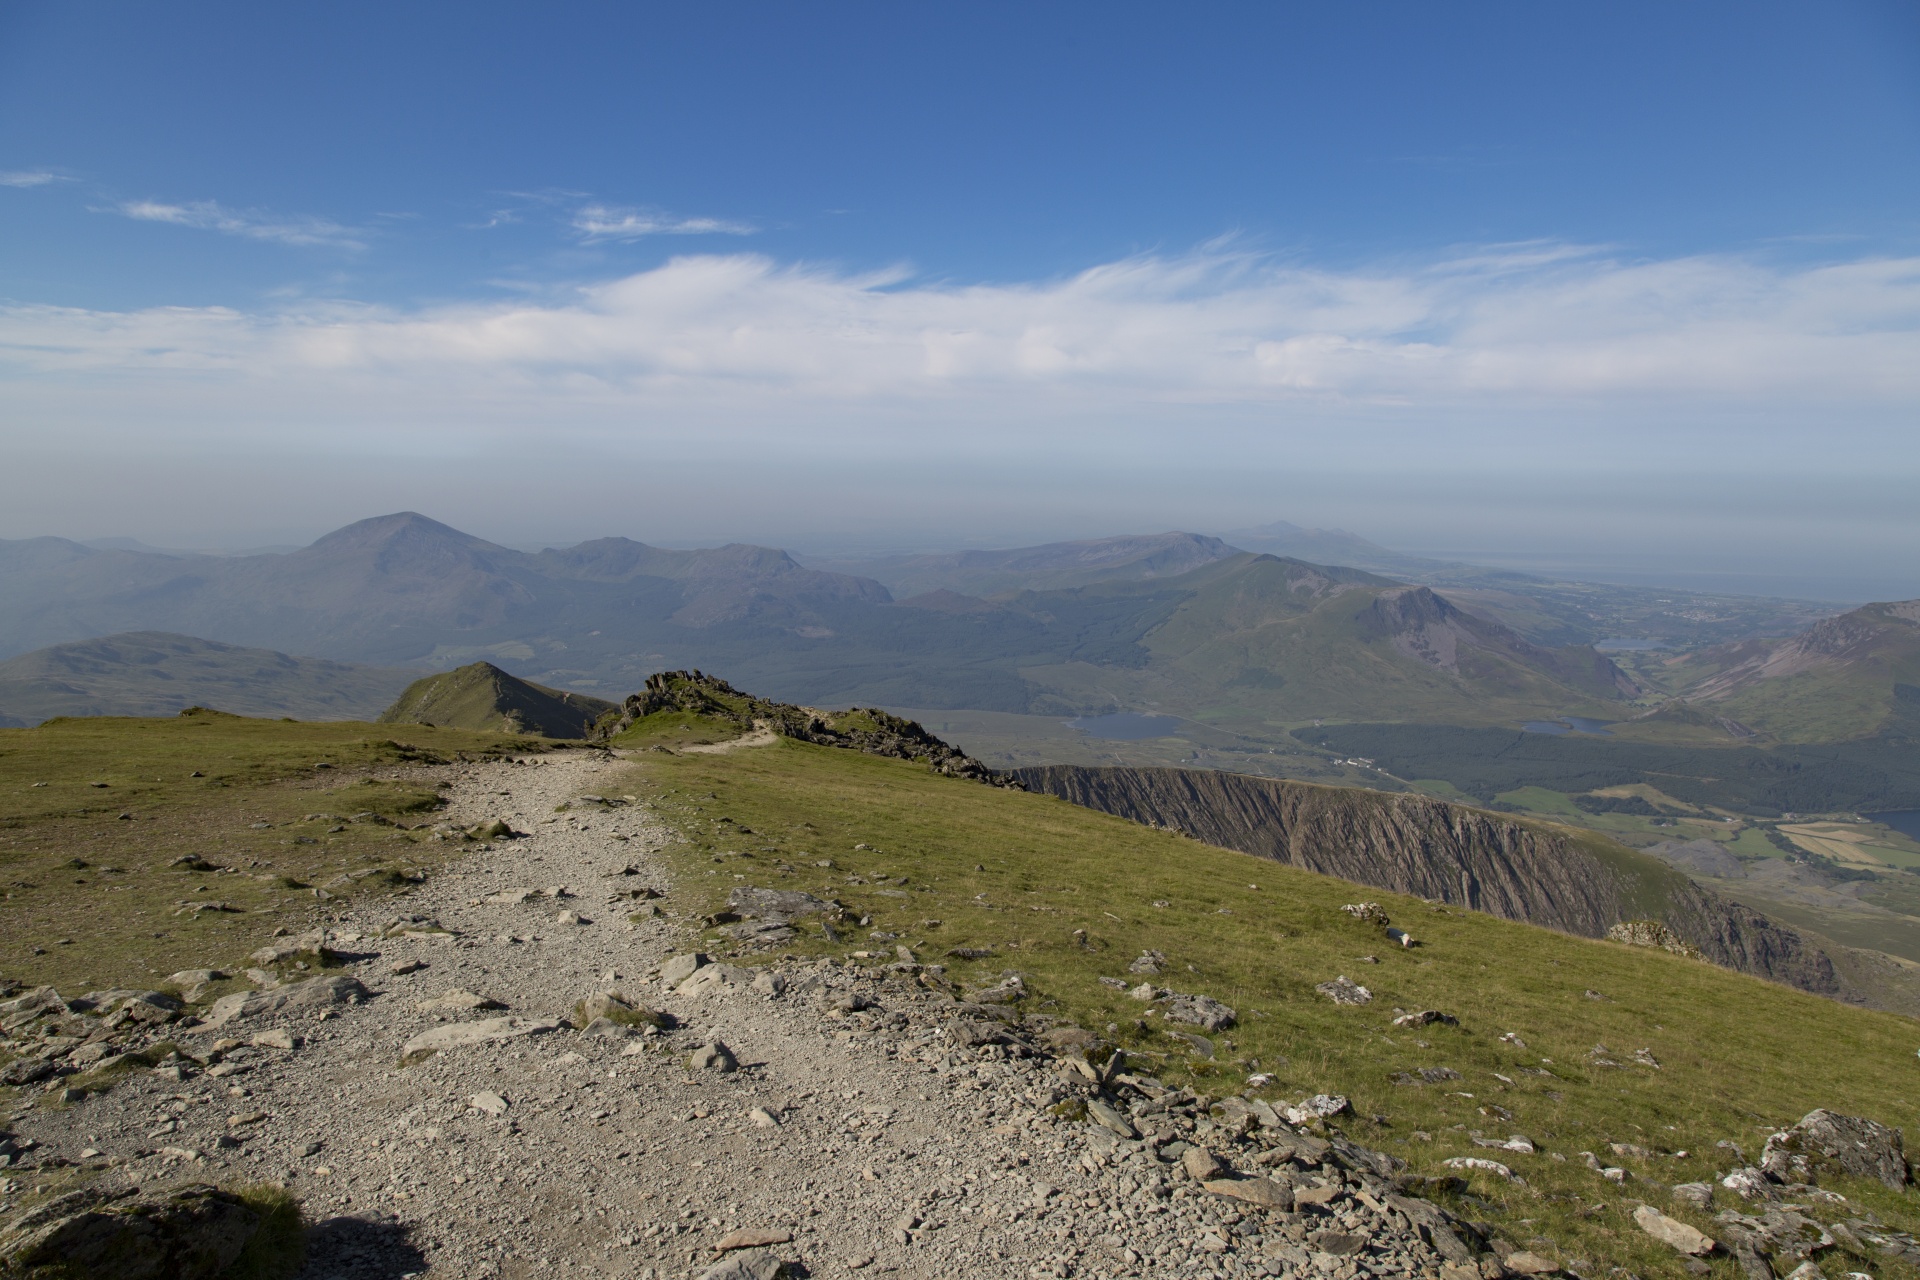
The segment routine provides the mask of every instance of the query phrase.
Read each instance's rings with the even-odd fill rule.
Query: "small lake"
[[[1594,642],[1593,648],[1601,652],[1643,652],[1661,650],[1670,647],[1664,642],[1655,640],[1627,638],[1606,638]]]
[[[1599,736],[1611,736],[1608,727],[1612,722],[1583,717],[1566,716],[1555,720],[1526,722],[1522,726],[1524,732],[1558,736],[1574,732]]]
[[[1864,814],[1869,821],[1881,823],[1916,841],[1920,841],[1920,810],[1909,810]]]
[[[1120,712],[1100,716],[1076,718],[1065,722],[1069,727],[1101,739],[1120,741],[1132,741],[1171,736],[1183,722],[1179,717],[1131,712]]]

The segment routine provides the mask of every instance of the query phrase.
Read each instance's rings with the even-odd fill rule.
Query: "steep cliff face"
[[[1658,919],[1716,963],[1821,994],[1839,993],[1831,959],[1797,933],[1705,889],[1658,860],[1596,837],[1580,838],[1430,798],[1250,777],[1218,771],[1047,766],[1014,771],[1027,788],[1155,826],[1174,828],[1213,844],[1357,882],[1595,938],[1626,919]]]

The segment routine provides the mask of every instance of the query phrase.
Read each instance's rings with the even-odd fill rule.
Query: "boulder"
[[[1349,1100],[1343,1095],[1315,1094],[1299,1104],[1280,1107],[1280,1113],[1288,1123],[1298,1125],[1339,1115],[1351,1109]]]
[[[263,1215],[236,1195],[209,1185],[196,1184],[148,1194],[88,1188],[56,1198],[0,1227],[0,1274],[113,1276],[115,1280],[210,1280],[231,1266],[263,1224]]]
[[[326,947],[324,930],[312,930],[295,938],[282,940],[263,947],[250,954],[249,959],[260,965],[269,965],[298,961],[319,965],[330,963],[334,957]]]
[[[1209,1193],[1239,1200],[1260,1207],[1290,1211],[1293,1206],[1293,1191],[1265,1177],[1210,1179],[1202,1184]]]
[[[1234,1025],[1237,1017],[1235,1010],[1219,1001],[1207,996],[1175,993],[1165,997],[1163,1015],[1168,1020],[1197,1026],[1210,1031],[1224,1029]]]
[[[563,1025],[559,1019],[502,1017],[469,1022],[449,1023],[429,1029],[411,1038],[402,1047],[401,1060],[404,1065],[416,1062],[441,1051],[509,1040],[554,1031]]]
[[[1642,1205],[1633,1210],[1633,1220],[1644,1232],[1679,1252],[1694,1256],[1704,1256],[1715,1251],[1717,1242],[1688,1224],[1672,1218],[1648,1205]]]
[[[607,990],[594,993],[576,1005],[577,1022],[590,1028],[594,1023],[602,1021],[625,1027],[649,1026],[664,1027],[667,1021],[662,1014],[629,1000],[618,992]]]
[[[695,1071],[712,1071],[723,1075],[737,1070],[737,1060],[728,1046],[716,1039],[695,1050],[688,1059],[688,1069]]]
[[[1770,1136],[1759,1159],[1762,1170],[1783,1182],[1811,1182],[1821,1172],[1874,1179],[1897,1191],[1910,1181],[1900,1132],[1870,1120],[1819,1109],[1809,1113],[1790,1129]]]
[[[675,988],[675,994],[684,997],[695,997],[737,986],[748,986],[754,978],[752,971],[737,966],[722,964],[710,964],[701,967]]]
[[[759,1250],[729,1253],[725,1259],[701,1273],[698,1280],[779,1280],[789,1274],[785,1263],[770,1252]]]
[[[1182,1153],[1181,1160],[1183,1170],[1192,1178],[1203,1183],[1218,1178],[1222,1173],[1229,1172],[1218,1158],[1204,1148],[1197,1146],[1190,1146]]]
[[[690,977],[700,968],[711,963],[710,957],[702,953],[689,953],[672,957],[663,963],[660,969],[660,982],[670,988],[678,987]]]
[[[243,1019],[275,1014],[307,1012],[345,1003],[360,1003],[373,994],[356,979],[345,975],[327,975],[271,989],[230,994],[216,1001],[198,1031],[212,1030]]]
[[[1315,990],[1339,1006],[1356,1006],[1370,1003],[1373,998],[1371,991],[1364,986],[1354,982],[1343,974],[1333,980],[1316,984]]]
[[[1087,1109],[1089,1117],[1103,1127],[1124,1139],[1135,1140],[1140,1136],[1137,1131],[1124,1115],[1103,1100],[1097,1097],[1087,1100]]]
[[[801,891],[772,889],[749,886],[737,886],[731,891],[728,901],[728,909],[743,919],[755,919],[772,924],[784,925],[802,917],[838,911],[837,905]]]

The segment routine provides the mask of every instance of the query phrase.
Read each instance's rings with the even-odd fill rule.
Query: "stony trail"
[[[1190,1275],[1438,1276],[1466,1280],[1506,1273],[1471,1230],[1395,1188],[1387,1157],[1316,1137],[1240,1104],[1212,1110],[1192,1095],[1054,1054],[1019,1016],[918,983],[914,963],[868,968],[823,961],[744,969],[709,964],[675,989],[660,981],[661,962],[687,952],[693,939],[670,913],[628,920],[646,887],[675,900],[657,851],[672,833],[641,804],[624,802],[645,767],[602,754],[566,754],[452,769],[448,821],[463,826],[499,817],[523,834],[468,854],[407,897],[345,907],[327,920],[328,942],[371,995],[321,1007],[245,1010],[216,1028],[166,1034],[195,1046],[196,1060],[136,1075],[63,1111],[21,1110],[11,1128],[43,1157],[107,1165],[104,1183],[282,1182],[300,1198],[312,1227],[306,1276],[314,1280],[546,1276],[699,1277],[718,1265],[740,1280],[887,1273],[918,1277]],[[671,1016],[670,1029],[577,1028],[576,1002],[608,989]],[[452,1046],[403,1067],[403,1046],[433,1028],[483,1025],[511,1038]]]

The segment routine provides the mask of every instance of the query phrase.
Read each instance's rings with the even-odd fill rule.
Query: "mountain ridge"
[[[165,716],[195,705],[212,706],[234,714],[339,720],[369,719],[416,675],[416,671],[291,656],[274,650],[244,647],[165,632],[150,631],[125,633],[52,646],[0,661],[0,726],[22,727],[58,716]]]

